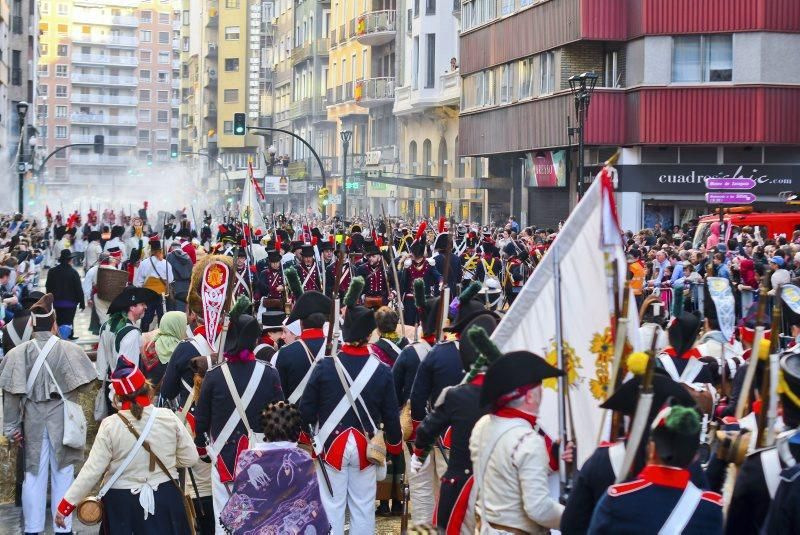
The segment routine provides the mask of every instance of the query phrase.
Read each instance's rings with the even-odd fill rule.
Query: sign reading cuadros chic
[[[777,195],[785,191],[796,191],[800,181],[800,165],[681,165],[658,165],[642,164],[640,165],[623,165],[617,166],[619,177],[619,191],[628,192],[690,194],[703,194],[709,189],[747,189],[757,196],[766,195]],[[719,185],[723,182],[730,182],[729,187]],[[714,187],[707,186],[710,180]]]

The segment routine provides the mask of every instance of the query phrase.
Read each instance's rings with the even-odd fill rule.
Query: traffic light
[[[233,131],[234,135],[240,136],[244,136],[246,133],[246,113],[235,113],[233,123]]]
[[[170,149],[170,157],[174,159],[179,157],[177,156],[179,155],[178,148],[178,144],[171,144]]]
[[[104,135],[94,135],[94,145],[93,150],[95,154],[102,155],[104,152]]]
[[[148,154],[146,160],[147,166],[152,166],[153,164],[153,158],[152,154]]]

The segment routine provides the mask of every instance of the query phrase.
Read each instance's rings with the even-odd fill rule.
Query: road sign
[[[732,178],[729,177],[725,178],[706,178],[706,189],[732,190],[746,190],[753,189],[756,185],[756,181],[750,178]]]
[[[756,201],[756,195],[751,193],[741,192],[709,192],[705,194],[706,202],[709,204],[730,204],[734,205],[751,204]]]

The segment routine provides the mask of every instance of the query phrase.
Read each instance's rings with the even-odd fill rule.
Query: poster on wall
[[[531,153],[527,153],[525,159],[525,172],[527,185],[531,187],[546,188],[567,187],[566,151],[539,151]]]
[[[286,177],[274,176],[266,176],[264,179],[264,193],[268,195],[270,194],[277,195],[288,195],[289,191],[289,182]]]

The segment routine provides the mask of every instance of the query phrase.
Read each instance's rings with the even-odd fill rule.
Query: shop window
[[[724,147],[724,163],[729,164],[739,164],[750,163],[759,164],[763,162],[762,147],[745,146],[743,147]]]
[[[800,148],[794,147],[764,147],[764,163],[771,164],[800,164]]]
[[[705,164],[717,164],[717,147],[680,147],[680,163]]]
[[[642,147],[641,152],[641,162],[644,164],[653,164],[678,163],[678,147]]]

